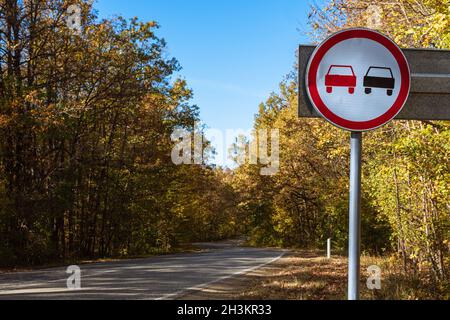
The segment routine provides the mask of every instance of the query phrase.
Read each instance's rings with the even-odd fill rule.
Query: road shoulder
[[[325,259],[322,252],[302,250],[288,253],[281,258],[274,262],[251,272],[215,283],[205,288],[194,290],[178,299],[183,300],[312,300],[340,300],[345,298],[346,284],[346,259],[342,257],[334,257],[330,260]]]

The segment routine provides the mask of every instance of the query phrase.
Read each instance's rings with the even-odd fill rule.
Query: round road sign
[[[352,131],[367,131],[381,127],[396,117],[404,106],[409,95],[411,82],[409,65],[402,51],[392,40],[377,32],[366,29],[349,29],[334,34],[316,48],[309,62],[306,77],[306,87],[308,95],[315,109],[327,120],[340,128]]]

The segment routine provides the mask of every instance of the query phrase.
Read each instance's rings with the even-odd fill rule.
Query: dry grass
[[[376,265],[380,267],[383,273],[382,278],[382,289],[373,291],[365,290],[363,293],[365,299],[390,300],[450,300],[450,284],[446,282],[437,283],[433,281],[428,270],[416,271],[416,274],[412,270],[407,274],[404,272],[400,262],[393,257],[389,258],[377,257],[379,258],[369,257],[362,257],[362,264],[365,266]]]
[[[315,251],[297,251],[284,258],[262,271],[259,275],[247,277],[247,287],[233,296],[234,299],[277,300],[345,300],[347,295],[347,258],[339,256],[335,256],[330,260],[323,258],[323,253]],[[368,290],[366,284],[368,275],[364,271],[361,276],[362,299],[410,300],[419,299],[449,299],[448,288],[436,287],[432,286],[427,278],[410,277],[403,275],[395,260],[385,258],[362,257],[362,270],[366,271],[368,266],[377,265],[382,269],[382,290]]]
[[[346,282],[346,261],[340,258],[334,258],[330,260],[324,259],[322,255],[317,252],[306,251],[292,253],[267,269],[264,276],[254,279],[253,283],[244,291],[235,296],[238,299],[301,300],[337,300],[345,298]]]

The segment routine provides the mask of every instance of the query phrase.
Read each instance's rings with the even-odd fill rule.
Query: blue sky
[[[250,129],[253,125],[254,116],[258,110],[259,103],[264,101],[273,91],[277,91],[279,82],[292,70],[295,60],[295,51],[300,43],[309,43],[306,33],[307,29],[308,1],[304,0],[118,0],[97,0],[95,6],[101,17],[111,17],[118,14],[127,17],[137,16],[144,21],[156,20],[161,26],[157,34],[167,41],[169,55],[178,59],[183,69],[180,74],[194,91],[194,103],[200,107],[201,119],[208,127],[221,130],[232,129]]]

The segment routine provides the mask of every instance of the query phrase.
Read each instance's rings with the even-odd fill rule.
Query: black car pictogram
[[[387,95],[392,97],[395,86],[395,80],[391,68],[383,67],[377,67],[373,66],[368,69],[366,76],[365,75],[364,79],[365,94],[371,94],[373,88],[387,89]]]

